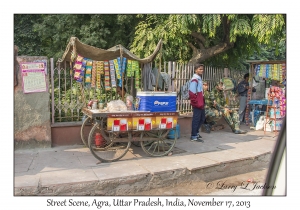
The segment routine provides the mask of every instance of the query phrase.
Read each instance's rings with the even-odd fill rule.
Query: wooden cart
[[[131,145],[131,141],[139,144],[145,153],[151,156],[161,156],[168,155],[175,146],[177,138],[176,126],[178,118],[178,112],[157,112],[133,111],[117,112],[113,113],[109,112],[101,112],[98,110],[91,110],[83,107],[82,111],[86,116],[81,128],[81,137],[84,144],[89,147],[90,150],[94,157],[103,162],[110,162],[119,160],[127,153]],[[175,135],[172,135],[172,139],[168,139],[168,135],[172,128]],[[90,130],[88,128],[92,126]]]

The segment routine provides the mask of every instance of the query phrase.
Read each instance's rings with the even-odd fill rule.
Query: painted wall
[[[47,87],[49,87],[49,71],[48,58],[44,56],[17,56],[16,49],[15,47],[15,75],[16,80],[14,84],[14,141],[15,149],[28,148],[47,147],[51,147],[51,138],[50,105],[50,96],[49,91],[45,92],[35,93],[23,93],[22,83],[22,76],[20,71],[19,62],[34,62],[43,60],[47,61],[47,72],[46,79]]]

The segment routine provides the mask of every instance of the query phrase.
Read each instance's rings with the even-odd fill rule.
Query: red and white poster
[[[23,92],[25,93],[42,92],[46,92],[47,90],[45,71],[46,66],[44,62],[27,62],[25,63],[20,63],[20,67],[22,76],[23,86]]]

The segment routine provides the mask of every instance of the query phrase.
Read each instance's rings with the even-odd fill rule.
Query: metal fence
[[[73,122],[80,121],[83,115],[81,111],[82,107],[92,99],[97,99],[104,98],[106,103],[117,98],[116,93],[114,89],[109,90],[93,88],[87,88],[81,83],[75,82],[72,67],[66,63],[62,63],[55,67],[52,57],[50,62],[51,72],[50,70],[51,78],[50,87],[49,89],[51,93],[51,111],[52,123],[63,122]],[[170,76],[170,83],[167,90],[165,84],[162,91],[168,90],[177,93],[177,110],[182,114],[186,114],[191,112],[192,108],[189,100],[182,100],[180,92],[180,88],[191,78],[194,73],[194,66],[191,64],[183,64],[175,62],[165,62],[160,70]],[[209,89],[212,89],[217,82],[224,77],[224,73],[238,82],[242,79],[245,72],[221,68],[206,66],[202,79],[209,82]],[[125,78],[126,82],[125,86],[129,93],[134,96],[136,95],[135,89],[132,93],[134,85],[134,78]],[[142,91],[142,81],[140,81],[140,88]]]

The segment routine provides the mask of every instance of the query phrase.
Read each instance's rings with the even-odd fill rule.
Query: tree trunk
[[[191,58],[189,62],[192,63],[196,63],[203,62],[203,61],[215,56],[230,49],[234,47],[234,44],[232,43],[221,43],[217,45],[207,49],[197,49],[196,54],[194,51],[194,54],[192,58]]]

